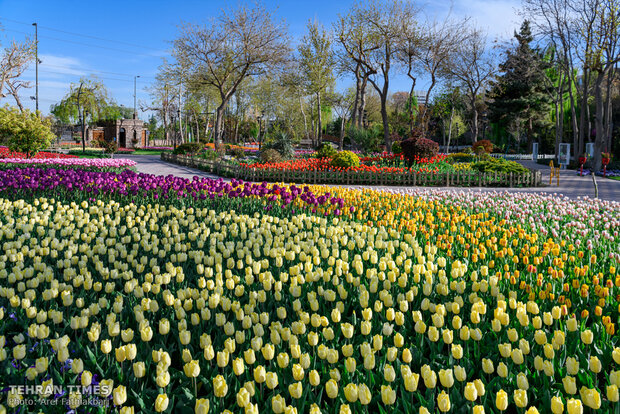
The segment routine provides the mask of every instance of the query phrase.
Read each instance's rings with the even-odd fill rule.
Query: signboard
[[[559,163],[564,169],[570,162],[570,156],[571,144],[565,143],[561,143],[559,146],[559,153],[558,157]]]
[[[594,157],[594,143],[586,143],[585,148],[585,153],[586,153],[588,158],[591,159]]]
[[[535,143],[532,144],[532,159],[533,161],[537,161],[538,157],[538,150],[539,144],[535,142]]]

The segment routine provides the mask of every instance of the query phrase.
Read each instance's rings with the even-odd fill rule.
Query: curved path
[[[522,164],[529,168],[535,168],[542,171],[542,180],[545,187],[527,188],[491,188],[433,187],[368,186],[351,185],[342,187],[355,188],[370,188],[380,190],[402,191],[414,188],[418,189],[425,188],[430,190],[451,191],[470,191],[497,192],[506,191],[510,192],[547,193],[561,194],[574,199],[582,197],[594,197],[595,193],[591,176],[578,177],[574,171],[562,170],[560,176],[560,186],[556,186],[556,180],[554,179],[553,185],[549,186],[549,174],[550,170],[548,166],[538,165],[530,161],[523,161]],[[137,171],[157,175],[173,175],[191,179],[195,176],[216,179],[221,177],[198,170],[162,161],[159,155],[121,155],[116,157],[131,159],[137,162]],[[600,199],[620,202],[620,181],[596,177]]]

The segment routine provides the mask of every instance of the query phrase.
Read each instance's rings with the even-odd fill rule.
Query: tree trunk
[[[364,128],[364,114],[366,103],[366,88],[369,75],[365,74],[362,80],[360,92],[360,98],[358,110],[358,118],[357,120],[358,124],[358,128]]]
[[[562,79],[562,75],[560,71],[560,77],[559,81],[558,90],[555,100],[556,116],[556,124],[555,139],[554,152],[556,155],[559,154],[559,146],[562,141],[563,134],[564,114],[564,102],[563,98],[564,88],[564,79]]]
[[[603,82],[606,74],[606,70],[598,72],[595,84],[594,94],[596,107],[595,111],[595,122],[596,136],[594,148],[594,152],[593,167],[595,172],[600,170],[602,163],[602,158],[601,154],[606,146],[606,139],[604,117],[605,103],[603,97]]]
[[[360,74],[360,64],[358,63],[355,70],[356,86],[356,93],[353,106],[351,118],[351,124],[357,126],[358,108],[360,97],[362,81]]]
[[[391,153],[391,142],[389,130],[389,125],[387,109],[387,93],[382,93],[380,96],[381,100],[381,112],[383,127],[384,136],[385,150]],[[384,87],[384,90],[387,92],[387,87]]]
[[[583,152],[583,148],[585,140],[586,133],[585,129],[589,123],[589,119],[587,119],[588,105],[587,101],[588,97],[588,85],[590,77],[588,69],[584,68],[583,83],[583,88],[581,100],[580,117],[579,133],[576,142],[574,142],[575,147],[574,152],[575,157],[579,157]],[[590,132],[588,127],[588,137]]]
[[[318,144],[319,146],[322,142],[322,121],[321,100],[321,95],[319,91],[317,94],[317,109],[318,115],[317,132],[317,136]]]
[[[472,107],[472,139],[473,143],[476,143],[477,141],[479,129],[478,126],[478,109],[476,106],[475,97],[475,93],[471,103]]]
[[[214,128],[214,143],[216,149],[221,144],[222,140],[223,118],[226,105],[225,100],[216,110],[216,118]]]
[[[614,77],[616,72],[615,67],[611,67],[608,73],[606,78],[607,84],[606,92],[605,117],[605,130],[606,146],[602,149],[607,152],[607,151],[611,150],[612,132],[613,124],[612,113],[612,85]]]
[[[299,95],[300,108],[303,118],[304,123],[304,127],[305,137],[308,138],[309,136],[308,128],[307,123],[307,119],[306,114],[304,108],[302,97],[303,96]]]
[[[448,141],[446,147],[446,153],[449,154],[450,150],[450,146],[451,140],[452,130],[454,115],[454,107],[452,107],[451,112],[449,124]]]
[[[340,133],[339,140],[339,150],[342,151],[344,150],[344,146],[345,118],[343,117],[341,117]]]
[[[410,128],[410,134],[413,135],[414,124],[415,120],[414,115],[414,109],[413,104],[415,93],[416,78],[412,76],[409,71],[408,76],[412,79],[412,83],[410,91],[408,106],[408,112]]]

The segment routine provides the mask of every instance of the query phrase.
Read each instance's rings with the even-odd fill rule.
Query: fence
[[[397,173],[384,173],[349,171],[298,171],[276,170],[260,170],[242,167],[225,163],[187,156],[161,153],[162,160],[189,167],[197,168],[221,176],[240,179],[245,181],[258,182],[276,182],[318,184],[364,185],[415,186],[493,187],[527,187],[540,186],[542,178],[540,171],[532,170],[522,173],[515,173],[463,171],[440,173],[415,172]]]
[[[508,160],[534,160],[533,154],[503,154],[491,153],[490,156],[494,158],[502,158]],[[538,159],[554,159],[556,155],[552,154],[538,154]]]

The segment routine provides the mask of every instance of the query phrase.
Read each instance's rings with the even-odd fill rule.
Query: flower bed
[[[437,166],[420,164],[418,170],[399,167],[390,167],[366,166],[354,168],[341,168],[329,166],[319,170],[316,166],[325,165],[326,161],[319,159],[298,160],[282,164],[281,168],[251,168],[249,164],[224,162],[196,157],[162,153],[161,158],[165,161],[200,169],[222,176],[257,182],[319,183],[371,185],[418,186],[444,186],[531,187],[541,185],[541,172],[534,170],[527,170],[523,172],[502,172],[498,171],[482,172],[456,164],[443,171]],[[277,165],[273,162],[270,166]]]
[[[293,213],[298,209],[318,211],[327,216],[331,214],[340,215],[343,203],[340,199],[333,197],[327,191],[323,194],[316,194],[310,191],[308,187],[286,186],[249,183],[233,179],[229,184],[221,179],[215,180],[195,177],[191,180],[170,175],[164,177],[125,170],[120,173],[47,168],[17,168],[10,170],[0,171],[0,194],[11,194],[29,199],[35,196],[47,196],[60,197],[65,200],[71,200],[77,197],[93,200],[102,198],[124,202],[134,202],[145,203],[154,202],[171,204],[179,207],[196,202],[203,206],[221,203],[247,211],[253,211],[259,206],[268,211],[275,207],[287,208]],[[256,201],[249,206],[240,201],[244,199]]]
[[[44,167],[61,168],[65,169],[70,168],[76,168],[84,170],[88,169],[102,171],[119,171],[131,167],[135,167],[136,161],[125,159],[94,159],[72,158],[46,158],[40,159],[8,158],[4,158],[0,160],[0,168],[7,169],[18,168],[24,166],[32,167],[37,166]]]
[[[62,159],[77,158],[77,156],[60,153],[55,153],[40,151],[32,158],[37,159],[47,159],[51,158],[58,159]],[[26,154],[19,152],[11,151],[6,147],[0,147],[0,159],[6,159],[4,158],[15,159],[25,159],[27,158]]]
[[[88,388],[81,397],[100,399],[115,407],[144,412],[218,412],[230,411],[291,412],[447,412],[456,407],[464,412],[562,412],[581,412],[582,406],[608,413],[616,412],[620,379],[620,343],[615,331],[620,313],[617,240],[620,223],[620,203],[524,194],[441,193],[416,191],[409,194],[312,187],[302,194],[327,192],[343,210],[340,218],[256,210],[245,216],[224,201],[241,186],[215,181],[212,194],[224,194],[217,204],[177,207],[142,198],[135,204],[93,200],[76,185],[72,200],[50,190],[44,197],[4,190],[0,199],[0,232],[4,246],[0,263],[0,360],[4,384],[99,385],[98,393]],[[34,401],[31,411],[62,412],[77,408],[78,394],[21,395],[15,387],[1,403],[13,407],[25,400]],[[272,196],[301,189],[259,186]],[[37,171],[24,171],[18,181],[25,183]],[[116,189],[118,183],[104,174],[98,177]],[[34,183],[54,182],[58,177],[36,177]],[[171,179],[163,176],[153,183],[165,186]]]

